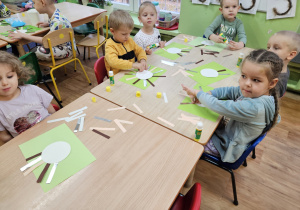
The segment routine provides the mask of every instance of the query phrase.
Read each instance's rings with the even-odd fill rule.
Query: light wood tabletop
[[[131,209],[168,209],[171,205],[179,192],[191,171],[199,159],[203,151],[203,146],[133,113],[127,110],[107,111],[107,109],[120,107],[112,103],[98,97],[91,93],[87,93],[38,124],[26,131],[9,142],[0,147],[0,209]],[[36,178],[32,173],[24,177],[19,168],[27,164],[18,146],[19,145],[62,124],[62,121],[50,123],[45,121],[68,116],[69,113],[85,106],[87,106],[83,133],[77,131],[76,135],[80,140],[96,158],[95,161],[45,194],[40,185],[36,183]],[[95,119],[94,116],[113,120],[120,119],[133,122],[132,125],[123,124],[127,132],[123,133],[116,124]],[[112,138],[107,139],[91,131],[89,127],[115,127],[116,131],[101,131]],[[74,120],[65,124],[73,131],[78,120]],[[96,103],[92,102],[92,97],[96,97]]]
[[[185,96],[177,94],[182,91],[181,83],[191,88],[198,83],[192,79],[184,76],[180,73],[174,76],[171,76],[179,69],[178,65],[171,66],[161,63],[161,60],[172,61],[168,59],[152,53],[148,58],[147,64],[159,67],[168,70],[163,74],[167,77],[161,77],[153,83],[155,87],[149,86],[145,91],[138,88],[120,81],[119,80],[127,71],[121,71],[115,75],[115,86],[111,86],[111,92],[106,92],[106,86],[109,86],[109,80],[105,81],[91,90],[91,92],[103,98],[126,108],[142,116],[170,129],[191,139],[195,137],[195,127],[197,126],[187,121],[177,120],[181,118],[181,114],[191,117],[196,117],[189,113],[182,111],[177,108],[185,97]],[[237,61],[240,51],[246,54],[252,50],[248,47],[238,51],[232,51],[225,49],[218,54],[216,54],[217,58],[211,55],[201,55],[199,47],[193,47],[193,49],[186,55],[177,59],[176,62],[187,62],[191,61],[195,62],[203,59],[204,61],[198,64],[193,64],[182,66],[186,68],[191,69],[214,61],[237,73],[237,74],[209,85],[214,88],[225,86],[238,86],[238,79],[240,75],[239,70],[236,66]],[[200,141],[201,144],[206,144],[209,139],[218,125],[221,118],[220,115],[216,122],[214,122],[204,118],[200,118],[204,125]],[[168,44],[174,42],[183,44],[189,46],[193,46],[185,43],[183,38],[187,36],[182,34],[169,41]],[[165,103],[164,98],[157,98],[156,96],[157,92],[166,92],[168,103]],[[168,121],[174,125],[174,127],[159,120],[158,117]],[[136,104],[144,113],[140,113],[132,104]],[[141,91],[141,97],[136,97],[136,91]],[[232,54],[231,56],[225,57],[222,56]],[[133,82],[137,79],[129,80]]]
[[[58,8],[61,12],[70,22],[72,26],[72,27],[76,27],[85,23],[87,23],[93,21],[98,15],[106,10],[98,8],[91,7],[84,5],[77,4],[68,2],[63,2],[61,3],[55,4],[56,8]],[[0,39],[5,41],[16,45],[20,54],[20,56],[25,54],[25,52],[22,45],[23,45],[29,42],[25,40],[15,40],[5,36],[1,35],[0,34]],[[22,13],[17,13],[12,15],[11,17],[14,17],[19,19],[26,23],[26,25],[33,25],[32,21],[29,16],[27,12],[20,12]],[[47,28],[42,28],[42,29],[33,33],[29,33],[30,35],[39,36],[44,36],[49,31],[49,27],[45,27]],[[0,29],[0,33],[6,32],[11,30],[13,28],[10,26],[1,26]],[[48,18],[46,14],[40,14],[39,17],[40,17],[40,21],[47,22]],[[1,20],[6,18],[1,18],[0,20]]]

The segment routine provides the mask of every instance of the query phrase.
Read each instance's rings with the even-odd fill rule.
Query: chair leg
[[[51,69],[50,71],[50,75],[52,79],[53,84],[55,88],[59,101],[62,103],[62,100],[57,87],[56,82],[53,75],[53,70],[54,70],[56,69]]]
[[[80,56],[80,52],[77,46],[77,51]]]
[[[85,60],[85,57],[86,47],[84,47],[84,51],[83,60]]]
[[[233,203],[236,205],[238,205],[237,194],[236,190],[236,186],[234,174],[232,170],[227,170],[230,172],[232,181],[232,185],[233,191],[234,199]]]
[[[64,64],[64,68],[65,76],[67,76],[67,73],[65,65]]]
[[[80,65],[82,70],[84,73],[89,84],[90,86],[91,84],[90,80],[83,66],[78,58],[76,58],[75,62],[78,61]]]
[[[243,161],[243,166],[246,167],[247,165],[247,160],[245,159],[244,163]]]
[[[46,82],[45,83],[43,79],[43,83],[49,91],[54,98],[55,100],[58,104],[60,108],[64,108],[63,107],[61,103],[57,98]]]
[[[252,152],[252,158],[255,159],[256,158],[255,149],[255,147]]]
[[[90,47],[88,47],[88,59],[90,59]]]

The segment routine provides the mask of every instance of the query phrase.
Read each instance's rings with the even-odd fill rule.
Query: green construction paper
[[[25,158],[25,159],[29,157],[38,153],[42,152],[46,146],[57,141],[63,141],[68,142],[71,146],[71,152],[67,158],[58,163],[56,171],[50,184],[46,184],[47,179],[54,164],[51,164],[41,183],[40,184],[45,193],[50,190],[85,167],[91,163],[96,160],[96,159],[84,145],[69,128],[65,123],[55,128],[20,145],[19,146]],[[33,172],[37,179],[44,168],[46,164],[44,163],[33,171]],[[36,182],[31,184],[37,184]]]
[[[167,51],[163,50],[166,49],[166,50],[170,48],[176,48],[188,50],[192,49],[192,47],[185,45],[173,42],[174,43],[172,43],[164,47],[165,48],[163,49],[160,49],[158,50],[153,53],[161,56],[172,60],[175,60],[180,57],[182,57],[177,54],[168,53]],[[184,55],[185,53],[183,52],[182,54]]]
[[[218,118],[219,114],[205,107],[201,107],[195,104],[181,104],[183,105],[179,105],[178,108],[179,109],[181,110],[192,114],[209,120],[215,122]],[[191,102],[191,99],[188,97],[187,97],[181,102],[183,103],[187,103]]]
[[[132,84],[139,78],[137,78],[130,80],[126,81],[128,80],[125,79],[135,77],[135,75],[124,75],[123,77],[118,80],[120,81],[130,85],[137,87],[143,90],[144,90],[150,86],[152,87],[152,86],[147,80],[147,85],[148,86],[144,87],[144,83],[143,80],[139,80],[136,84]],[[163,70],[163,71],[153,75],[156,76],[161,76],[168,70],[163,69],[159,67],[156,68],[156,69],[151,72],[154,73],[158,71]],[[153,77],[149,79],[155,86],[155,81],[158,79],[166,79],[166,77]],[[150,70],[154,68],[154,66],[150,66]],[[133,71],[136,72],[138,71]]]
[[[11,25],[9,23],[4,20],[1,20],[0,22],[0,26],[6,26]]]
[[[223,43],[216,43],[212,46],[204,46],[202,47],[208,50],[220,52],[227,47],[227,45]],[[187,44],[189,44],[195,46],[202,44],[202,41],[209,40],[201,37],[198,37],[196,38]]]
[[[198,86],[206,86],[221,80],[233,75],[236,74],[236,73],[215,62],[212,62],[192,69],[193,71],[197,71],[197,73],[193,72],[188,72],[193,75],[195,76],[188,76],[192,79],[196,81]],[[206,69],[207,68],[218,70],[226,69],[227,70],[219,73],[222,74],[231,74],[229,75],[219,75],[216,77],[208,77],[202,76],[200,72],[202,69]]]
[[[197,90],[201,89],[199,87],[200,85],[202,89],[204,92],[207,92],[214,89],[214,88],[207,86],[201,86],[201,84],[197,83],[193,88],[194,89],[199,89]]]
[[[35,26],[30,25],[26,25],[22,27],[18,27],[18,29],[14,28],[13,28],[9,31],[14,31],[22,29],[25,30],[27,30],[26,34],[27,33],[33,33],[37,31],[43,29]],[[9,37],[7,36],[11,33],[7,31],[7,32],[0,33],[2,35],[6,37]]]

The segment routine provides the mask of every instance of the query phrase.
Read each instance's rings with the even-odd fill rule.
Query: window
[[[112,0],[113,4],[114,2],[114,7],[116,8],[128,10],[136,12],[138,12],[139,5],[143,2],[148,0]],[[160,10],[179,14],[180,12],[180,10],[181,0],[157,0],[155,1],[160,3],[159,4]],[[150,0],[151,2],[156,0]]]

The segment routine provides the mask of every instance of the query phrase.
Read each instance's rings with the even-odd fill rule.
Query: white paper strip
[[[69,115],[72,115],[76,113],[84,110],[88,108],[87,106],[86,106],[82,108],[69,113]]]
[[[73,118],[78,116],[83,113],[83,111],[79,111],[79,112],[69,117],[69,118]]]
[[[115,128],[107,128],[95,127],[91,127],[88,129],[93,130],[93,129],[98,130],[102,130],[111,131],[109,130],[114,131],[115,131]]]
[[[158,119],[167,124],[173,127],[175,126],[175,125],[168,121],[160,117],[157,117]]]
[[[143,113],[143,112],[134,102],[133,106],[141,113]]]
[[[143,81],[144,87],[147,87],[147,81],[144,79]]]
[[[32,166],[43,159],[42,158],[41,156],[36,159],[27,164],[21,168],[20,169],[22,172],[26,170],[28,168]]]
[[[79,128],[79,132],[82,131],[83,131],[84,121],[84,117],[81,117],[81,120]]]
[[[93,117],[96,119],[102,120],[107,122],[111,122],[112,120],[107,119],[96,116]]]
[[[126,81],[131,80],[136,78],[137,80],[137,77],[133,77],[131,78],[127,78]]]
[[[49,175],[47,180],[46,183],[49,184],[51,183],[53,176],[56,170],[57,166],[58,163],[54,163],[54,164]]]
[[[47,123],[50,123],[60,121],[66,120],[69,118],[67,117],[65,118],[60,118],[52,120],[47,121]]]
[[[74,118],[71,117],[67,119],[66,118],[66,122],[70,122],[79,118],[86,116],[86,114],[83,114]]]
[[[161,63],[171,66],[174,66],[176,64],[174,62],[164,61],[166,60],[161,60]]]
[[[133,124],[133,122],[129,121],[122,120],[118,120],[119,122],[127,124]]]
[[[112,111],[124,109],[127,107],[117,107],[119,108],[115,108],[107,109],[107,111]]]
[[[165,92],[163,92],[164,99],[165,103],[169,103],[168,102],[167,96]]]
[[[158,67],[155,67],[150,70],[149,71],[151,72],[157,68]],[[162,69],[162,71],[163,71],[163,70]]]
[[[120,120],[116,119],[114,121],[117,125],[122,131],[124,133],[127,131],[122,125],[119,121]]]

